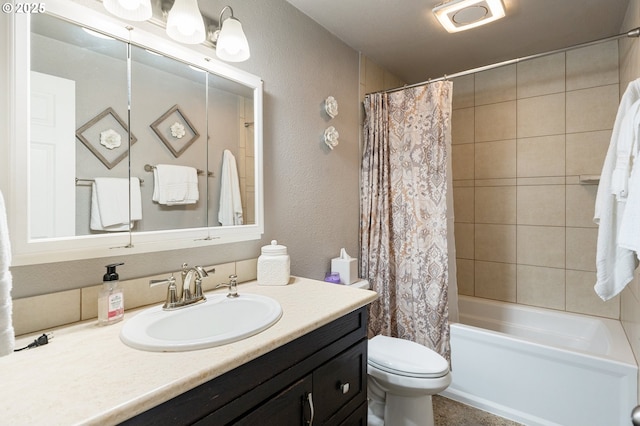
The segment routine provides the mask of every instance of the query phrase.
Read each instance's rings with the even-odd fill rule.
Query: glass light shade
[[[232,17],[227,19],[222,23],[222,27],[220,31],[216,45],[216,53],[217,57],[225,61],[232,62],[239,62],[247,60],[250,56],[250,51],[248,42],[242,28],[242,24],[236,19]]]
[[[502,0],[451,0],[440,4],[433,8],[433,12],[444,28],[451,33],[462,31],[478,27],[484,25],[502,18],[506,15]],[[468,22],[456,22],[456,14],[470,8],[475,8],[479,10],[484,9],[486,14],[478,19]],[[471,12],[470,16],[475,12]]]
[[[179,42],[187,44],[198,44],[204,42],[206,35],[204,21],[198,7],[197,0],[176,0],[168,15],[166,29],[167,34],[173,39]]]
[[[103,0],[103,4],[106,10],[112,14],[120,18],[133,21],[144,21],[150,19],[152,16],[152,11],[151,0]]]

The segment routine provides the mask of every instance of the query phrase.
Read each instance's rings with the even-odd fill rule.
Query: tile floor
[[[508,420],[469,406],[435,394],[433,398],[435,426],[523,426],[519,423]]]

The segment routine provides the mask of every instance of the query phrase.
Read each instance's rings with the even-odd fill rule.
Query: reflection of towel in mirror
[[[161,164],[157,164],[154,169],[154,188],[152,200],[160,204],[171,206],[176,205],[195,204],[199,198],[197,171],[194,167]]]
[[[4,199],[0,191],[0,356],[8,355],[13,352],[15,344],[15,335],[12,323],[12,301],[10,293],[12,286],[12,276],[9,270],[11,262],[11,252],[6,213]]]
[[[127,231],[133,227],[133,222],[142,219],[141,194],[140,189],[140,182],[138,178],[132,177],[129,184],[129,179],[125,178],[95,178],[92,187],[91,218],[90,226],[92,230],[105,231]],[[129,218],[129,193],[131,193],[131,218]]]
[[[218,220],[220,224],[224,226],[229,225],[239,225],[243,224],[243,213],[236,162],[235,158],[229,150],[225,150],[223,154],[223,158],[221,178],[221,184]]]

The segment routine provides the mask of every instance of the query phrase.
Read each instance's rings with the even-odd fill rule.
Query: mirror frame
[[[62,0],[48,0],[46,13],[65,20],[102,32],[127,43],[160,52],[167,56],[252,88],[254,96],[255,192],[255,224],[232,226],[214,226],[172,230],[137,232],[124,232],[116,234],[98,234],[37,240],[29,238],[29,177],[30,103],[29,99],[30,41],[30,20],[28,14],[14,14],[13,50],[10,58],[12,66],[10,76],[13,89],[9,96],[13,113],[10,130],[11,140],[7,167],[10,173],[7,205],[14,266],[124,255],[209,246],[260,239],[264,233],[263,142],[263,81],[258,77],[206,55],[215,53],[203,46],[194,47],[178,44],[155,33],[149,23],[138,23],[134,26],[82,5]]]

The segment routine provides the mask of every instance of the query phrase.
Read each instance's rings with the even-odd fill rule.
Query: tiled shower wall
[[[592,221],[597,185],[580,183],[580,175],[599,175],[609,142],[619,100],[618,41],[613,41],[503,67],[454,79],[452,127],[455,224],[459,293],[463,294],[530,305],[615,318],[620,318],[619,297],[604,303],[592,291],[595,280],[595,253],[597,229]]]

